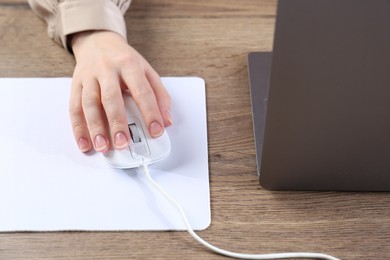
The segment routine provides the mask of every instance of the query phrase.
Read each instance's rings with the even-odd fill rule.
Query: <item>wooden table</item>
[[[218,246],[231,250],[250,253],[265,253],[287,251],[309,251],[326,253],[345,259],[390,259],[390,197],[388,193],[287,192],[272,192],[264,190],[259,186],[256,171],[246,60],[249,51],[271,51],[276,7],[276,0],[134,0],[126,16],[129,43],[145,56],[161,76],[199,76],[205,79],[207,86],[208,127],[212,223],[208,229],[199,233],[202,237]],[[190,238],[186,232],[54,232],[50,233],[0,233],[0,259],[151,259],[223,259],[223,257],[209,252]],[[47,37],[46,26],[30,9],[25,0],[0,0],[0,77],[71,77],[74,65],[74,58]]]

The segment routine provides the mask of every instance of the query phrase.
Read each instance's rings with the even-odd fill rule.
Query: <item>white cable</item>
[[[189,234],[198,242],[209,249],[219,254],[224,255],[230,257],[244,259],[258,259],[263,260],[276,259],[299,258],[306,258],[330,260],[341,260],[329,255],[317,253],[308,253],[304,252],[288,253],[262,254],[247,254],[237,253],[225,250],[217,247],[209,243],[200,237],[193,231],[183,210],[179,203],[168,194],[158,183],[154,181],[149,172],[148,166],[144,163],[142,166],[144,174],[152,185],[170,202],[177,208],[181,215],[183,221],[186,227]]]

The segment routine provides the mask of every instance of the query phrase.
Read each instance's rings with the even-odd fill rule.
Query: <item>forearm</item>
[[[69,50],[71,46],[69,46],[68,37],[75,33],[92,30],[106,30],[116,32],[126,39],[126,27],[123,16],[129,7],[132,0],[66,0],[62,1],[56,0],[28,0],[31,7],[48,25],[48,34],[53,40]]]

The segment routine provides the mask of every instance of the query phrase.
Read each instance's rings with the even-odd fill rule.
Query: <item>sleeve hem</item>
[[[56,30],[60,39],[59,39],[63,46],[70,52],[72,51],[67,41],[68,36],[74,33],[91,30],[106,30],[115,32],[122,36],[125,39],[127,39],[126,26],[122,12],[112,1],[102,0],[94,0],[85,2],[75,1],[65,1],[59,4],[58,8],[57,19],[59,19]]]

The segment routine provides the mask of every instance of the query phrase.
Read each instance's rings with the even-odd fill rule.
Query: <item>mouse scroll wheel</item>
[[[134,123],[132,123],[128,125],[130,132],[133,143],[137,143],[141,142],[141,136],[138,129],[137,125]]]

